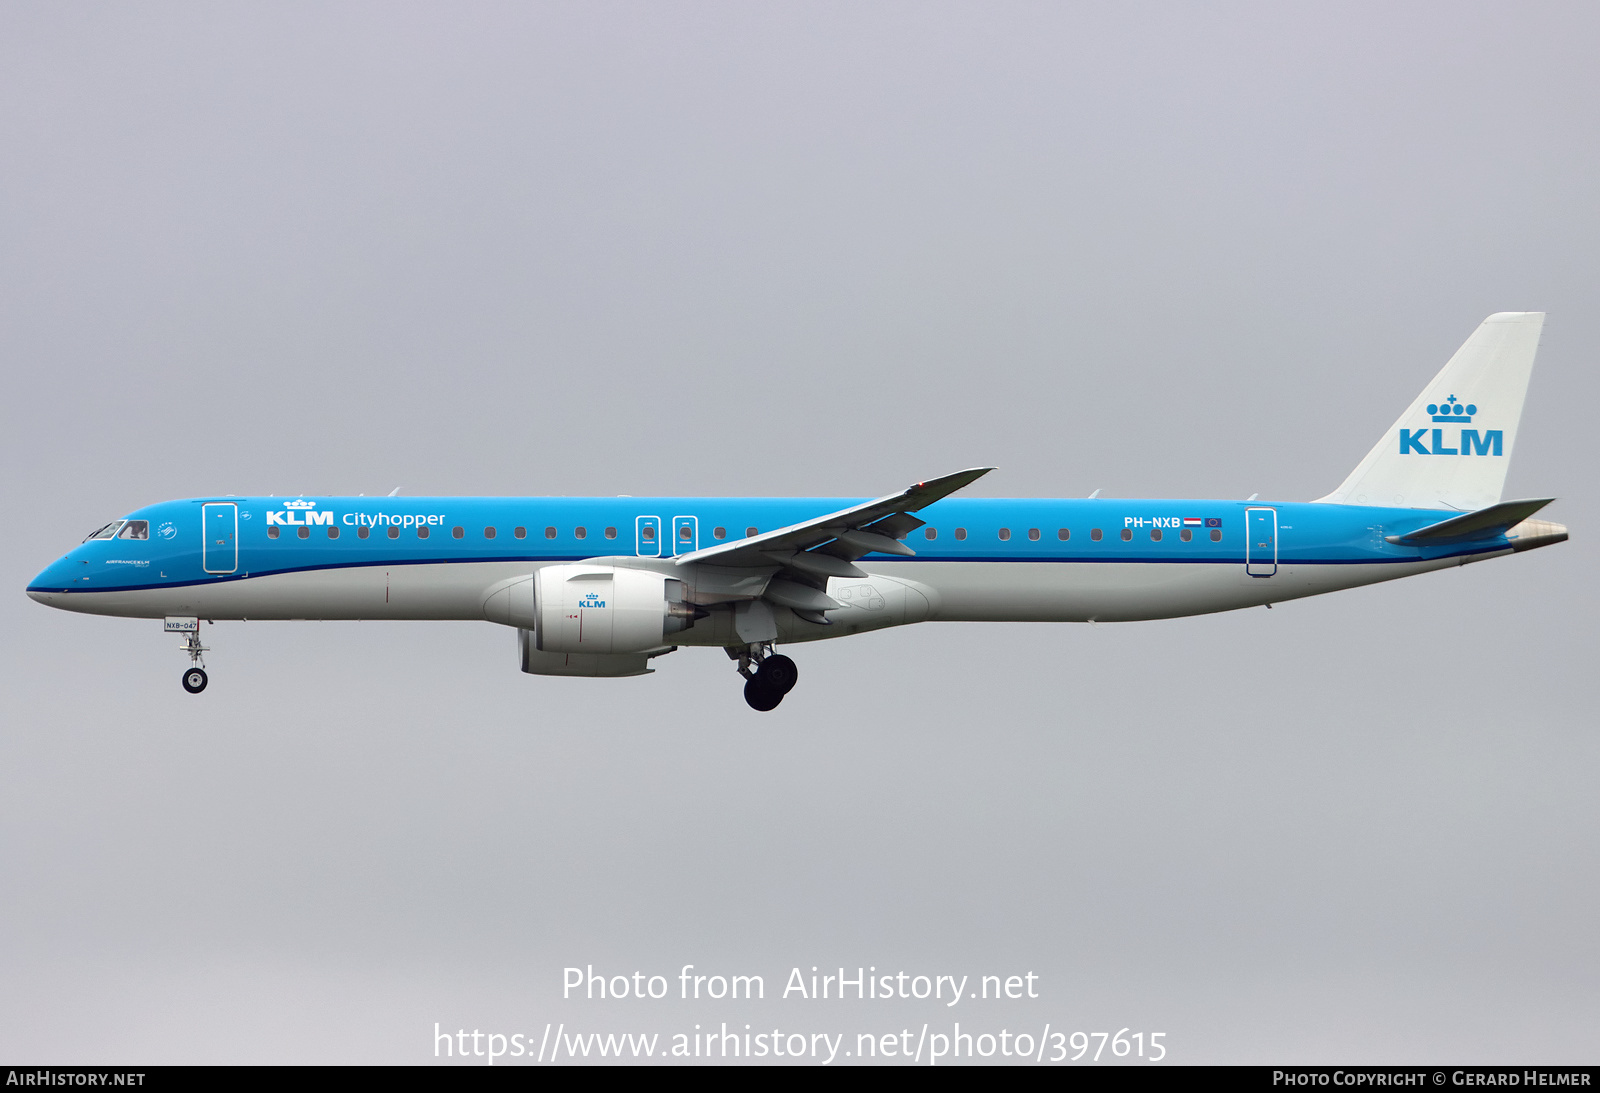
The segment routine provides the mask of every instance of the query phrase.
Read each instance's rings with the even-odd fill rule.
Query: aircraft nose
[[[70,572],[74,565],[71,555],[62,557],[40,572],[27,586],[26,592],[29,597],[37,602],[49,605],[55,603],[58,597],[67,591],[76,575]]]

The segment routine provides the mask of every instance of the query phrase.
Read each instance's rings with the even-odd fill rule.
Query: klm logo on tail
[[[1399,429],[1400,455],[1503,455],[1503,430],[1460,429],[1456,448],[1447,446],[1444,429],[1438,428],[1409,429],[1403,426]],[[1461,404],[1452,393],[1444,402],[1427,404],[1426,409],[1435,423],[1471,423],[1479,408],[1472,404]]]

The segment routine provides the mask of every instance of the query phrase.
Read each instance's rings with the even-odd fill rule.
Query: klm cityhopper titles
[[[774,647],[926,621],[1102,622],[1158,619],[1266,605],[1525,551],[1567,539],[1563,526],[1531,518],[1552,499],[1501,500],[1543,319],[1540,313],[1503,313],[1488,317],[1335,492],[1308,503],[1247,500],[965,499],[952,496],[990,468],[948,474],[876,500],[804,498],[207,497],[153,504],[103,526],[32,580],[27,595],[48,606],[95,614],[163,619],[166,631],[186,635],[184,687],[195,694],[206,688],[199,620],[483,619],[515,630],[524,673],[607,678],[647,674],[651,659],[689,645],[722,648],[745,679],[744,697],[757,711],[774,709],[797,682],[796,663]]]

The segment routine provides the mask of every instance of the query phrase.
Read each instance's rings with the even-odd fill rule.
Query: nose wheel
[[[738,671],[746,678],[744,697],[749,707],[763,713],[776,708],[797,683],[798,669],[794,661],[786,656],[772,653],[768,644],[750,645],[746,650],[730,648],[728,654],[739,661]]]
[[[208,677],[203,665],[203,653],[209,649],[201,644],[198,628],[188,633],[185,643],[180,648],[191,658],[192,666],[182,674],[182,685],[189,694],[198,694],[207,687]]]

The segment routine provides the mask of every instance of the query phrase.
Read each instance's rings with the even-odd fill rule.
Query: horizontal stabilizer
[[[1388,543],[1404,545],[1442,545],[1447,543],[1491,538],[1503,534],[1552,502],[1553,497],[1502,502],[1474,512],[1467,513],[1400,535],[1385,536]]]

